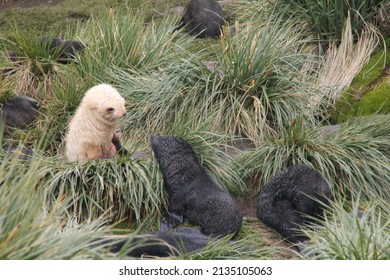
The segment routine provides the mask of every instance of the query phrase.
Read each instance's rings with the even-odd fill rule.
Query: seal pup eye
[[[110,107],[105,110],[109,113],[110,113],[114,112],[114,108]]]

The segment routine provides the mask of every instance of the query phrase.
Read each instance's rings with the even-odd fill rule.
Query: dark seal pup
[[[6,60],[8,60],[12,66],[8,68],[8,67],[2,69],[2,70],[0,73],[0,77],[3,78],[4,78],[13,74],[16,73],[18,67],[20,63],[19,64],[19,59],[15,51],[11,50],[8,50],[4,53],[6,54],[2,54]]]
[[[221,6],[217,2],[213,0],[191,0],[186,6],[183,16],[176,30],[185,27],[191,36],[195,36],[199,38],[207,38],[205,37],[214,38],[221,36],[222,27],[224,23]]]
[[[178,227],[178,231],[160,231],[141,234],[131,238],[123,238],[116,240],[109,239],[99,240],[98,244],[102,244],[106,248],[113,253],[117,253],[122,250],[126,253],[127,256],[135,257],[150,256],[161,257],[178,256],[182,254],[189,253],[200,250],[207,246],[211,239],[210,237],[203,234],[197,229],[188,227]]]
[[[3,145],[3,149],[6,153],[7,154],[11,156],[16,156],[18,159],[23,160],[29,160],[31,159],[33,155],[33,151],[30,149],[26,147],[20,146],[22,147],[18,147],[10,145]]]
[[[57,58],[56,61],[62,64],[69,64],[79,51],[80,54],[84,50],[85,46],[82,42],[75,40],[62,40],[61,38],[55,37],[42,36],[40,39],[41,44],[47,49],[49,53],[56,54]]]
[[[39,112],[38,101],[30,97],[24,96],[16,96],[6,101],[2,106],[0,103],[0,116],[5,120],[5,125],[22,129],[34,122],[38,116]]]
[[[194,224],[200,226],[202,233],[216,237],[220,237],[233,233],[237,233],[240,229],[242,221],[242,215],[239,207],[231,195],[217,184],[201,166],[195,153],[190,145],[185,141],[179,138],[172,136],[151,136],[151,145],[164,177],[165,187],[168,193],[170,201],[168,209],[168,213],[161,221],[161,230],[168,230],[183,222],[184,217]]]
[[[314,169],[303,165],[299,164],[290,166],[284,170],[276,174],[271,181],[261,188],[260,190],[257,208],[257,217],[265,224],[273,228],[289,241],[293,243],[303,242],[308,239],[298,228],[309,222],[315,221],[311,218],[319,218],[323,217],[323,206],[320,202],[328,204],[331,195],[331,191],[327,183],[320,173]]]
[[[129,151],[123,147],[119,138],[118,135],[117,135],[114,133],[111,141],[114,145],[116,149],[116,150],[121,157],[126,157],[124,156],[130,157],[131,155]]]

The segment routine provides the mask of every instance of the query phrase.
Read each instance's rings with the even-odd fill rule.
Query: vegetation
[[[380,0],[368,0],[364,1],[354,0],[339,1],[317,0],[301,0],[297,1],[291,0],[283,0],[281,1],[277,1],[277,4],[289,11],[289,15],[296,18],[318,39],[323,42],[331,42],[335,40],[337,41],[341,39],[343,35],[343,27],[345,26],[347,15],[350,15],[352,30],[359,32],[364,26],[366,21],[373,21],[378,8],[382,1]]]
[[[319,170],[328,181],[333,190],[337,193],[348,194],[352,192],[370,195],[374,193],[385,199],[390,199],[389,177],[387,177],[389,167],[388,138],[389,128],[387,124],[389,119],[388,115],[380,115],[363,118],[358,118],[334,128],[329,132],[324,131],[321,127],[310,129],[305,128],[300,121],[284,129],[280,134],[268,136],[265,140],[258,143],[258,149],[245,153],[240,159],[242,170],[254,185],[257,190],[268,181],[280,170],[290,164],[300,162]]]
[[[116,10],[122,10],[130,14],[136,13],[139,8],[144,7],[144,15],[149,19],[159,13],[161,13],[170,8],[179,5],[184,5],[185,1],[181,0],[153,0],[149,1],[135,0],[85,0],[81,1],[75,0],[66,0],[57,5],[48,7],[48,6],[35,7],[27,9],[22,8],[8,9],[3,12],[0,21],[0,33],[7,37],[14,29],[25,30],[30,34],[36,37],[46,34],[50,34],[54,36],[61,36],[68,35],[72,37],[77,34],[77,29],[80,24],[85,24],[92,16],[96,16],[112,8]]]
[[[390,210],[388,201],[376,196],[374,201],[368,203],[357,195],[351,201],[345,201],[345,199],[339,198],[330,206],[329,213],[326,220],[319,225],[312,228],[307,234],[313,242],[302,249],[302,258],[314,259],[363,260],[371,259],[380,260],[389,260],[390,256],[389,238],[390,238],[389,232],[390,228],[389,221]]]
[[[330,113],[332,122],[343,122],[355,116],[377,113],[388,113],[386,89],[387,85],[387,72],[390,56],[388,52],[386,51],[389,46],[389,39],[387,39],[384,46],[374,54],[366,65],[354,79],[350,86],[343,92],[335,104]]]
[[[16,157],[2,157],[0,169],[0,199],[2,206],[0,217],[1,224],[0,229],[0,259],[68,259],[95,256],[90,246],[91,240],[108,233],[104,219],[99,218],[87,223],[78,224],[74,218],[67,213],[67,209],[63,207],[63,203],[67,201],[67,197],[60,197],[56,200],[51,201],[53,207],[47,208],[42,201],[42,194],[47,185],[41,182],[43,168],[39,160],[34,160],[27,166],[22,162],[18,161]]]
[[[280,236],[270,231],[255,217],[245,217],[241,232],[235,240],[222,239],[211,244],[204,250],[178,257],[182,259],[308,258],[313,259],[389,259],[389,226],[390,172],[389,121],[388,76],[384,68],[388,54],[383,50],[372,55],[383,40],[375,25],[366,23],[374,17],[379,1],[242,1],[223,7],[229,11],[224,35],[218,40],[200,40],[173,29],[181,15],[164,12],[170,8],[187,1],[150,1],[148,6],[140,8],[144,1],[94,0],[82,1],[67,0],[51,8],[14,9],[3,12],[0,21],[0,73],[10,68],[16,72],[0,79],[0,103],[15,94],[32,96],[40,102],[40,116],[36,123],[22,131],[0,125],[2,143],[32,148],[35,154],[31,160],[20,160],[17,155],[0,151],[0,259],[114,259],[127,257],[125,252],[111,253],[95,240],[120,232],[130,239],[138,232],[156,230],[167,205],[162,175],[150,149],[150,136],[154,134],[171,134],[184,138],[192,145],[202,164],[220,185],[243,202],[245,208],[255,199],[260,188],[285,166],[299,162],[312,166],[322,173],[331,186],[335,199],[327,210],[327,219],[305,229],[310,239],[299,254],[282,242]],[[119,134],[124,146],[131,152],[142,151],[146,154],[141,158],[118,157],[111,160],[95,160],[81,165],[67,162],[62,158],[63,140],[69,120],[87,89],[101,81],[115,85],[126,99],[127,115],[120,121]],[[56,63],[56,53],[48,53],[38,40],[42,34],[80,40],[87,48],[68,65]],[[362,105],[358,111],[352,103],[342,103],[353,108],[347,118],[341,118],[340,100],[346,98]],[[253,149],[234,146],[241,140],[248,141]],[[16,62],[9,59],[8,50],[14,50],[18,58]],[[365,209],[361,219],[355,215],[358,209]],[[226,31],[235,27],[235,36]]]

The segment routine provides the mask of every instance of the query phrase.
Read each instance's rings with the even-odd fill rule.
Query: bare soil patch
[[[64,1],[65,0],[0,0],[0,12],[4,11],[8,9],[20,7],[18,8],[29,8],[41,6],[53,6],[58,4]]]

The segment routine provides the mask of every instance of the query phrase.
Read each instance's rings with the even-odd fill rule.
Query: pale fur
[[[68,132],[65,138],[65,155],[68,161],[75,161],[82,162],[99,158],[112,158],[116,152],[115,146],[113,145],[112,140],[118,120],[126,114],[125,104],[125,100],[113,86],[106,84],[100,84],[91,88],[87,91],[69,124]],[[110,108],[115,109],[109,113]]]

